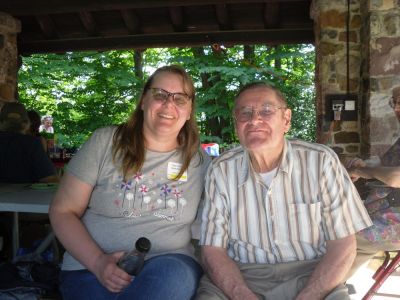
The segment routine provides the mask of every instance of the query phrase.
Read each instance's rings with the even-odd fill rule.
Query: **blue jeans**
[[[64,300],[86,300],[90,299],[97,300],[121,300],[125,299],[136,300],[142,300],[146,299],[151,300],[168,300],[177,299],[181,300],[190,299],[195,295],[198,285],[199,280],[203,272],[201,266],[193,259],[187,255],[177,254],[167,254],[154,257],[146,261],[144,267],[138,276],[136,276],[130,285],[120,293],[113,293],[107,290],[97,279],[94,274],[87,270],[67,271],[62,271],[60,277],[60,290]]]

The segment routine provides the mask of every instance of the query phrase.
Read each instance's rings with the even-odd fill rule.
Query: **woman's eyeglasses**
[[[183,93],[171,93],[163,89],[159,88],[151,88],[149,89],[154,100],[155,100],[162,103],[162,104],[166,103],[169,97],[171,96],[174,104],[179,107],[182,107],[186,105],[191,99],[187,94]]]
[[[253,107],[247,106],[249,107],[242,107],[235,110],[235,114],[234,116],[237,121],[242,122],[246,122],[252,120],[254,113],[258,113],[257,114],[263,121],[267,120],[272,116],[280,109],[285,109],[288,107],[282,106],[277,106],[270,104],[264,104],[260,109],[256,109]]]

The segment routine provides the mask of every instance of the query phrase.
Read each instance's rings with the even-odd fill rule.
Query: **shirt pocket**
[[[320,238],[321,218],[321,205],[320,201],[319,202],[307,204],[303,203],[292,203],[288,205],[288,219],[289,227],[292,231],[292,235],[293,240],[299,241],[311,244],[317,244]]]

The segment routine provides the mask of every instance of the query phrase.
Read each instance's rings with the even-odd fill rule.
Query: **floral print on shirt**
[[[123,180],[122,176],[118,177],[118,181],[114,188],[117,193],[117,198],[113,202],[121,211],[121,215],[125,217],[137,218],[150,215],[170,221],[176,220],[183,214],[187,201],[183,195],[184,192],[181,188],[182,182],[169,180],[164,176],[159,176],[154,173],[147,175],[138,172],[126,181]]]

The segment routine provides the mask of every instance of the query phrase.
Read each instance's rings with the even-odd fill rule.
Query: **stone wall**
[[[334,148],[337,153],[352,156],[357,155],[363,157],[382,154],[398,135],[399,130],[397,121],[392,110],[388,104],[392,88],[400,84],[400,0],[350,0],[349,62],[349,92],[357,96],[358,104],[358,121],[335,121],[327,118],[327,111],[326,96],[332,94],[347,94],[347,88],[347,32],[346,28],[347,12],[347,0],[314,0],[311,9],[311,15],[314,20],[316,39],[316,78],[318,133],[317,140]]]
[[[381,155],[399,136],[399,131],[398,122],[393,112],[388,103],[392,95],[391,91],[395,87],[400,85],[400,1],[396,0],[368,0],[366,3],[363,13],[365,19],[364,24],[367,32],[363,35],[364,39],[363,61],[366,62],[362,70],[363,86],[362,96],[364,108],[361,112],[361,119],[370,126],[361,128],[362,140],[362,155]]]
[[[331,146],[338,154],[357,155],[360,153],[360,124],[359,117],[357,121],[334,121],[332,117],[328,119],[330,105],[327,105],[327,96],[334,94],[346,95],[347,92],[358,95],[360,90],[361,42],[361,30],[362,20],[359,1],[351,1],[350,6],[349,39],[349,81],[347,81],[347,0],[314,0],[311,9],[311,15],[314,20],[316,42],[315,40],[316,52],[316,83],[317,105],[317,141]],[[347,91],[347,86],[349,82],[349,91]]]
[[[8,15],[0,12],[0,101],[11,101],[17,99],[17,82],[18,62],[17,39],[17,35],[21,30],[20,22]]]

